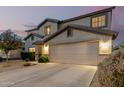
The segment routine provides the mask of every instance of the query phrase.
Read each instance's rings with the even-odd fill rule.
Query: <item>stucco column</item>
[[[41,53],[41,45],[35,45],[35,60],[38,60]]]

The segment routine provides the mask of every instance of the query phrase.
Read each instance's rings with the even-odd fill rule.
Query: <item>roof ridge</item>
[[[45,20],[50,20],[48,19],[53,20],[61,21],[59,19],[51,18],[47,17],[49,18],[45,18]]]

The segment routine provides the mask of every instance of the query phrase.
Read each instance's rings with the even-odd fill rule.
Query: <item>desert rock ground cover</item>
[[[120,87],[124,86],[124,49],[121,49],[114,51],[111,55],[98,65],[98,69],[90,86],[93,87]]]

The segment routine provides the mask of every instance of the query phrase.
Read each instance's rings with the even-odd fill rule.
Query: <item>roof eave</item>
[[[76,20],[82,18],[88,17],[93,15],[107,12],[111,11],[116,8],[114,7],[116,6],[104,9],[90,13],[82,15],[75,17],[67,19],[61,21],[61,23],[64,23]]]
[[[42,41],[36,41],[32,44],[37,45],[43,45],[45,43]]]

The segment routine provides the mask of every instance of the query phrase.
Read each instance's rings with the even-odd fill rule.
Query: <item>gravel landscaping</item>
[[[8,71],[16,69],[24,68],[25,66],[23,65],[28,63],[22,60],[9,60],[8,62],[4,61],[5,62],[0,62],[0,73],[6,71]]]
[[[90,86],[93,87],[124,87],[124,49],[121,49],[114,51],[111,55],[98,65],[98,69],[94,77]]]

